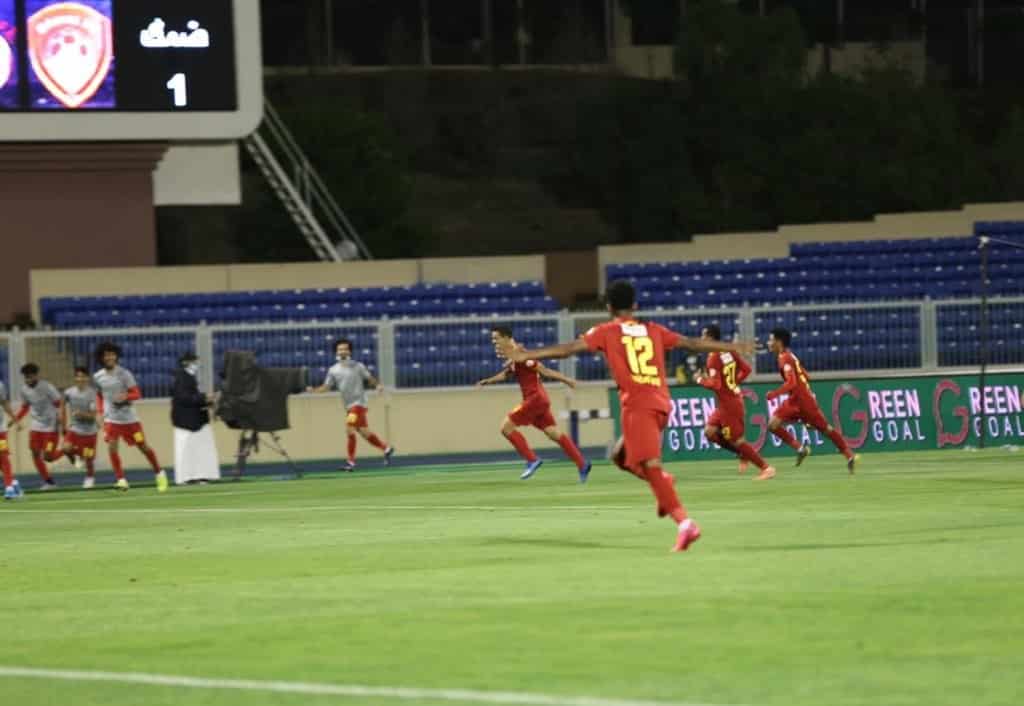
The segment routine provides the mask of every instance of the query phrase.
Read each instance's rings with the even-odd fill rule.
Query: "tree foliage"
[[[783,223],[868,219],[875,213],[956,208],[968,201],[1023,198],[1024,184],[1017,159],[1024,151],[1024,111],[1015,111],[1002,124],[991,147],[966,123],[955,96],[942,88],[920,82],[899,67],[883,67],[853,78],[825,74],[806,76],[806,41],[797,16],[785,9],[763,18],[743,13],[721,0],[689,0],[676,51],[677,82],[639,99],[635,91],[621,90],[602,105],[586,105],[580,109],[581,137],[575,149],[573,177],[620,229],[624,240],[659,240],[691,237],[694,233],[774,228]]]
[[[317,172],[376,257],[415,257],[429,251],[431,240],[429,229],[413,225],[408,217],[411,198],[411,175],[402,145],[383,117],[357,110],[326,97],[316,104],[306,100],[282,104],[281,115]],[[263,262],[310,260],[314,255],[259,172],[249,163],[243,171],[243,205],[237,208],[161,209],[159,216],[160,260],[163,264],[224,261]]]

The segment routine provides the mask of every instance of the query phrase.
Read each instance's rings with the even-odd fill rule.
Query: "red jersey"
[[[702,379],[700,384],[704,387],[714,391],[720,406],[737,401],[742,401],[742,393],[739,385],[749,376],[752,370],[750,365],[738,355],[728,352],[714,352],[709,354],[707,361],[707,375]]]
[[[520,387],[524,400],[539,400],[550,401],[542,383],[538,369],[538,362],[534,360],[528,360],[524,362],[510,363],[507,369],[514,374]]]
[[[672,406],[667,386],[664,359],[666,350],[673,348],[682,340],[682,336],[659,324],[646,322],[638,322],[630,318],[619,318],[592,328],[582,337],[590,350],[603,352],[619,391],[620,401],[623,408],[656,410],[669,413]]]
[[[789,397],[795,401],[812,403],[816,402],[809,383],[809,377],[798,359],[789,349],[778,355],[778,363],[779,371],[785,383],[782,387],[775,391],[780,394],[788,393]]]

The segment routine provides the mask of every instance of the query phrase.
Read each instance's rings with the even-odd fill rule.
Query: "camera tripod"
[[[252,454],[259,452],[260,440],[259,432],[252,430],[243,430],[240,435],[236,457],[237,461],[232,480],[239,480],[245,471],[248,457]],[[267,432],[270,438],[264,441],[265,445],[285,459],[292,472],[291,476],[281,476],[282,480],[299,479],[303,477],[302,471],[289,455],[282,442],[279,435],[275,432]]]

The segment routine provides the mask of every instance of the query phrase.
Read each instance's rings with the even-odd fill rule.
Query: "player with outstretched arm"
[[[671,407],[665,372],[665,350],[683,348],[698,352],[726,351],[741,354],[751,354],[755,343],[728,343],[687,338],[657,323],[640,321],[634,316],[637,308],[635,288],[628,281],[616,281],[609,285],[606,295],[611,321],[595,326],[575,341],[528,351],[520,350],[508,342],[501,346],[503,356],[514,363],[532,359],[563,358],[573,355],[602,351],[619,390],[623,436],[618,445],[617,465],[648,482],[656,498],[658,516],[670,516],[677,525],[677,537],[671,551],[684,551],[701,536],[701,529],[689,516],[676,495],[671,475],[663,471],[661,455],[662,437]]]
[[[383,452],[385,464],[389,465],[395,449],[382,440],[369,428],[367,416],[368,404],[366,390],[367,386],[375,390],[383,389],[382,385],[370,372],[364,364],[352,359],[352,342],[345,337],[337,340],[333,346],[337,362],[328,370],[323,385],[307,388],[307,392],[318,394],[333,390],[339,391],[346,412],[347,458],[340,470],[352,473],[356,466],[357,434]]]
[[[507,362],[504,368],[495,375],[477,382],[478,387],[503,382],[510,375],[515,375],[524,400],[505,416],[500,430],[528,465],[519,477],[524,480],[530,478],[544,462],[536,456],[521,432],[516,429],[521,426],[534,426],[558,444],[577,467],[580,483],[586,483],[592,464],[585,459],[576,444],[558,428],[551,411],[551,403],[542,383],[542,378],[561,382],[574,389],[577,381],[543,365],[539,360],[530,359],[523,362]],[[525,348],[515,340],[511,328],[504,326],[494,326],[490,332],[496,351],[509,344],[519,349]]]

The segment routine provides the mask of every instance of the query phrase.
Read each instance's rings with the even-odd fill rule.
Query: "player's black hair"
[[[31,363],[27,363],[21,367],[20,371],[22,375],[38,375],[40,371],[39,365],[29,362]]]
[[[76,375],[80,373],[89,376],[90,374],[89,370],[83,366],[75,366],[74,372]]]
[[[787,348],[789,348],[792,336],[790,331],[787,329],[779,327],[772,330],[771,334],[775,339],[779,341]]]
[[[491,327],[491,331],[503,337],[508,338],[513,338],[513,332],[510,326],[506,325],[495,325]]]
[[[624,311],[632,309],[636,301],[636,292],[634,287],[629,281],[623,280],[616,280],[609,284],[607,288],[605,297],[607,302],[614,311]]]
[[[120,361],[122,354],[122,350],[120,346],[110,341],[106,341],[99,344],[96,348],[94,354],[97,365],[104,366],[103,357],[108,352],[114,352]]]
[[[707,333],[710,338],[717,341],[721,341],[721,330],[719,325],[715,324],[709,324],[703,327],[703,331]]]
[[[338,346],[344,344],[348,345],[350,350],[353,350],[353,346],[351,340],[345,337],[340,338],[336,339],[332,346],[332,351],[336,351]]]
[[[194,352],[190,351],[185,353],[180,356],[178,361],[180,366],[184,366],[190,363],[198,360],[198,356]]]

